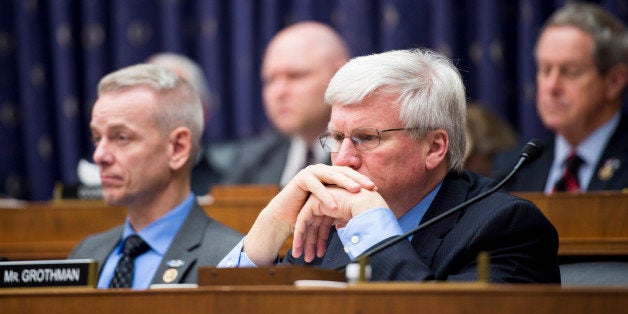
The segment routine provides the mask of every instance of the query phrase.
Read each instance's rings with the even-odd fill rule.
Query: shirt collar
[[[588,165],[595,165],[600,157],[602,150],[606,145],[620,121],[620,113],[618,112],[607,122],[592,133],[581,143],[575,148],[577,155]],[[562,164],[571,152],[572,148],[562,136],[558,135],[555,146],[555,150],[556,154],[555,163],[558,163],[558,166],[562,166]]]
[[[167,213],[144,228],[139,232],[135,232],[131,226],[128,218],[126,219],[123,232],[123,239],[126,239],[130,235],[137,234],[155,251],[162,255],[166,252],[178,231],[190,212],[194,203],[195,197],[194,193],[190,193],[186,199]]]
[[[400,226],[404,234],[409,231],[418,226],[423,217],[433,201],[436,195],[440,189],[442,185],[442,180],[433,190],[416,205],[402,216],[398,220]]]

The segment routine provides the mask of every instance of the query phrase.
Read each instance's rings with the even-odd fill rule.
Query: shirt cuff
[[[250,260],[246,254],[242,251],[244,242],[244,238],[218,263],[217,267],[222,268],[226,268],[249,267],[256,267],[256,265]]]
[[[346,226],[337,230],[340,239],[343,244],[345,251],[352,260],[373,246],[382,241],[391,237],[400,235],[403,233],[396,218],[390,209],[384,208],[375,208],[362,213],[359,215],[350,219]]]

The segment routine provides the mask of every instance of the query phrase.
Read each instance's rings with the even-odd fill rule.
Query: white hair
[[[375,92],[389,93],[398,95],[398,102],[401,106],[399,119],[404,123],[406,128],[416,128],[413,134],[418,137],[431,130],[444,129],[449,137],[449,147],[447,155],[449,168],[460,172],[463,168],[463,160],[466,144],[466,107],[465,88],[459,71],[447,57],[439,53],[425,49],[416,49],[412,50],[398,50],[353,58],[337,72],[330,82],[325,95],[325,102],[330,105],[356,105]]]

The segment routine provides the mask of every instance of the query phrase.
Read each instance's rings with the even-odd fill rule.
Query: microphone
[[[542,142],[538,139],[534,138],[525,144],[522,150],[518,161],[507,176],[489,190],[470,199],[425,222],[403,234],[390,239],[372,247],[354,259],[349,264],[354,263],[383,250],[419,231],[437,222],[459,210],[468,206],[484,198],[498,190],[525,165],[537,159],[542,154],[543,148]],[[336,268],[337,271],[347,266],[348,264]]]

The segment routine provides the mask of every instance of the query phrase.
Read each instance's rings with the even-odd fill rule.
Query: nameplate
[[[198,286],[204,286],[227,285],[293,285],[296,281],[303,280],[321,280],[341,282],[346,282],[344,272],[314,267],[287,265],[278,265],[270,267],[216,268],[218,267],[200,266],[198,269]]]
[[[0,288],[42,287],[96,287],[97,281],[97,261],[92,259],[75,259],[71,260],[53,260],[31,261],[0,262]]]

